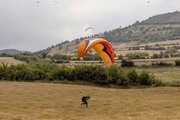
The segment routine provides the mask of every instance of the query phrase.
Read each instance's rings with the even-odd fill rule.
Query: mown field
[[[88,86],[70,85],[63,84],[43,83],[14,82],[0,82],[0,119],[3,120],[121,120],[179,120],[180,118],[180,87],[160,87],[154,88],[132,89],[123,89],[101,88]],[[91,97],[89,101],[89,107],[87,108],[83,105],[81,105],[81,97],[85,95],[90,95]]]

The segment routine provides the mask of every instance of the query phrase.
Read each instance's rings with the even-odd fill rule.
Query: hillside
[[[141,24],[180,24],[180,12],[178,11],[177,11],[173,13],[168,13],[160,15],[158,15],[151,17],[150,18],[146,20],[141,22]]]
[[[12,57],[0,57],[0,65],[2,65],[2,62],[6,64],[10,65],[14,64],[12,65],[23,64],[27,64],[25,62],[18,60],[17,60]]]
[[[89,36],[92,37],[97,37],[95,36],[101,37],[109,41],[112,45],[115,51],[120,50],[128,50],[129,47],[131,47],[142,44],[155,42],[171,40],[176,40],[180,39],[180,12],[176,11],[176,12],[153,16],[148,19],[141,22],[138,21],[131,25],[123,28],[117,28],[109,31],[105,31],[103,34],[99,35]],[[49,55],[60,54],[75,54],[77,51],[78,44],[84,39],[89,37],[85,37],[83,38],[75,39],[70,42],[71,41],[66,41],[58,44],[54,46],[48,48],[41,51],[36,52],[35,54],[40,54],[44,51],[48,52]]]

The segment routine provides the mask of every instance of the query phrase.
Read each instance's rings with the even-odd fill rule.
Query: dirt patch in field
[[[102,88],[86,86],[72,85],[41,83],[12,82],[0,82],[0,119],[5,120],[83,120],[134,120],[176,120],[180,119],[180,88],[166,87],[151,88],[141,89],[118,89]],[[85,95],[90,95],[91,99],[89,101],[89,107],[87,108],[81,104],[81,97]]]

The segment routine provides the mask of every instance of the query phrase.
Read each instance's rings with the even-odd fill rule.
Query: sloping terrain
[[[118,28],[108,31],[104,32],[103,34],[99,35],[91,36],[94,37],[99,37],[99,36],[109,41],[112,45],[115,51],[115,52],[119,50],[127,50],[127,47],[131,47],[137,45],[148,43],[164,41],[171,40],[176,40],[180,39],[180,12],[174,12],[172,13],[168,13],[151,17],[148,19],[141,22],[138,22],[138,21],[131,25],[123,28]],[[70,42],[68,41],[63,42],[45,50],[44,51],[48,52],[49,55],[60,54],[75,54],[77,51],[78,44],[84,39],[88,37],[85,37],[83,38],[76,39]],[[39,52],[40,53],[43,51]]]
[[[180,12],[178,11],[174,12],[173,14],[171,13],[167,13],[162,15],[158,15],[151,17],[148,19],[144,21],[142,21],[142,24],[175,24],[180,23]]]
[[[101,88],[88,86],[70,85],[61,84],[45,83],[37,83],[15,82],[0,82],[0,119],[3,120],[180,120],[180,101],[179,103],[180,96],[180,88],[174,87],[159,87],[155,88],[133,89],[121,89]],[[81,97],[86,95],[90,95],[91,97],[89,101],[89,107],[87,108],[83,105],[81,105]]]
[[[14,64],[12,65],[23,64],[27,64],[25,62],[18,60],[17,60],[12,57],[0,57],[0,64],[1,66],[2,62],[6,64],[10,65]]]

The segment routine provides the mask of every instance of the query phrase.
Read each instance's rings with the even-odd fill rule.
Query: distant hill
[[[14,49],[3,49],[5,50],[0,50],[0,53],[3,53],[11,55],[18,54],[25,52],[26,51],[21,51]]]
[[[50,55],[59,54],[73,54],[77,52],[77,49],[78,45],[83,39],[91,37],[97,37],[95,36],[101,37],[107,40],[112,44],[114,49],[116,50],[120,50],[122,48],[130,45],[131,46],[137,45],[142,43],[146,43],[171,40],[176,40],[180,39],[180,12],[176,11],[177,12],[163,14],[154,16],[149,18],[146,20],[140,22],[138,21],[131,25],[123,28],[118,28],[108,31],[106,31],[102,34],[98,34],[91,36],[72,40],[71,42],[67,41],[60,43],[56,45],[40,51],[36,52],[36,54],[41,54],[42,52],[46,52]]]
[[[141,24],[180,24],[180,12],[179,11],[175,11],[177,12],[162,14],[163,15],[158,15],[151,17],[150,18],[146,20],[141,22]]]

